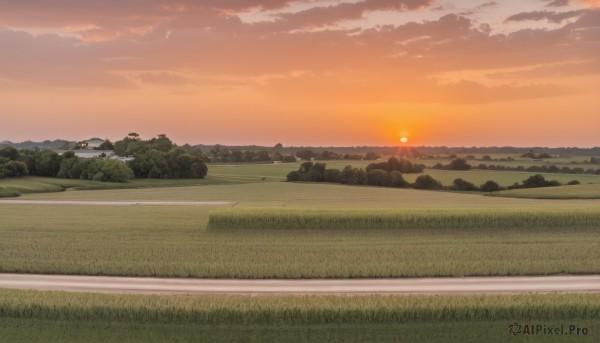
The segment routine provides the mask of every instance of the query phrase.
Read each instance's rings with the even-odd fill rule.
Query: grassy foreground
[[[84,206],[2,205],[0,211],[2,222],[0,226],[0,272],[15,272],[101,275],[240,278],[306,278],[459,276],[468,275],[532,275],[566,273],[600,273],[600,238],[598,226],[567,226],[529,229],[519,228],[449,228],[445,227],[396,229],[308,230],[300,229],[206,230],[211,207],[179,206],[134,206],[118,207]]]
[[[460,342],[471,341],[504,342],[508,340],[544,342],[561,342],[568,338],[590,343],[599,337],[600,295],[564,294],[461,296],[323,296],[143,296],[0,290],[0,314],[1,340],[13,342],[75,342],[134,341],[139,342],[188,341],[244,342],[279,341],[320,342],[324,341],[347,342],[395,341],[406,342]],[[587,328],[588,334],[584,336],[529,336],[513,337],[507,329],[512,322],[542,324],[550,326],[573,325]]]

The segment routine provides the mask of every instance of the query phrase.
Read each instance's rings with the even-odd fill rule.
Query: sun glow
[[[408,142],[408,138],[407,137],[403,137],[399,140],[403,143],[407,143]]]

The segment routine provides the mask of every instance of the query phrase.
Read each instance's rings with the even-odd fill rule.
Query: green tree
[[[485,192],[494,192],[499,191],[502,189],[498,183],[492,180],[489,180],[480,186],[480,191]]]
[[[453,189],[460,191],[476,191],[479,189],[473,183],[469,182],[466,181],[461,178],[458,178],[453,181]]]
[[[45,176],[56,177],[58,172],[60,168],[60,159],[58,154],[52,151],[48,150],[44,150],[37,153],[34,158],[35,168],[36,175],[41,176]]]
[[[470,170],[472,165],[468,164],[468,163],[466,159],[462,158],[457,158],[453,160],[452,160],[448,166],[448,169],[453,170]]]
[[[372,169],[374,170],[369,170],[367,173],[367,177],[368,183],[369,185],[380,186],[388,186],[390,182],[390,173],[384,170],[378,169]]]
[[[443,185],[438,181],[429,175],[422,175],[418,177],[417,178],[415,182],[412,186],[417,189],[443,189]]]

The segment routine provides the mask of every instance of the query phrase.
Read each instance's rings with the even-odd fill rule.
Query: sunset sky
[[[414,145],[481,146],[600,146],[600,0],[297,0],[17,0],[0,0],[0,140],[86,139],[95,136],[117,140],[133,130],[146,138],[163,132],[178,143],[206,144],[317,145],[398,145],[403,135]]]

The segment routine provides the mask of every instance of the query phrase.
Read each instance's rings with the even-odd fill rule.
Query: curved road
[[[576,275],[528,277],[480,277],[446,278],[386,279],[329,279],[307,280],[255,280],[233,279],[191,279],[78,276],[25,274],[0,274],[0,288],[40,290],[52,290],[86,292],[156,294],[416,294],[459,294],[498,293],[557,292],[600,292],[600,275],[574,276]]]

